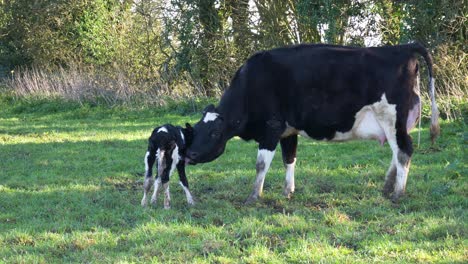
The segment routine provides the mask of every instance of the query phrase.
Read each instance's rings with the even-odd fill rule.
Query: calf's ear
[[[192,126],[188,123],[186,123],[185,126],[186,128],[185,129],[189,131],[192,131],[193,130]]]
[[[215,106],[213,104],[209,104],[211,105],[206,106],[204,110],[203,109],[203,114],[207,113],[208,112],[214,112],[215,110]]]

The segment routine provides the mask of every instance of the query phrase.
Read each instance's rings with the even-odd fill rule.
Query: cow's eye
[[[212,138],[219,138],[220,137],[220,133],[218,132],[212,132],[211,135]]]

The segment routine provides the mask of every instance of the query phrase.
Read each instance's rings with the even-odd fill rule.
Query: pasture
[[[296,191],[291,200],[283,198],[284,171],[279,147],[266,178],[263,197],[256,204],[244,206],[243,202],[251,192],[255,176],[256,144],[235,139],[229,142],[224,155],[211,163],[187,167],[187,176],[197,204],[189,208],[175,172],[171,180],[172,210],[163,210],[161,195],[157,207],[140,207],[147,139],[155,126],[167,123],[180,124],[197,122],[201,115],[192,111],[189,106],[158,109],[107,108],[86,106],[50,100],[15,101],[4,97],[0,101],[0,263],[58,263],[62,262],[109,263],[117,262],[194,263],[466,263],[468,259],[467,220],[468,204],[467,165],[466,156],[467,142],[466,125],[461,121],[441,121],[441,136],[433,148],[428,139],[428,125],[424,121],[420,147],[415,149],[407,185],[407,194],[396,206],[380,194],[391,156],[387,143],[383,148],[375,141],[356,141],[345,143],[328,143],[299,139],[296,172]],[[417,142],[417,129],[411,134]]]

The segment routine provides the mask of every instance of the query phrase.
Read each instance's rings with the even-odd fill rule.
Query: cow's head
[[[192,164],[209,162],[217,158],[224,152],[227,141],[235,135],[236,131],[240,124],[240,120],[229,120],[224,114],[219,112],[214,105],[209,105],[204,109],[202,119],[193,126],[193,136],[192,143],[187,152],[188,162]]]

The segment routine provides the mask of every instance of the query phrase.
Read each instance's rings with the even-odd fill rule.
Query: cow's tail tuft
[[[435,80],[433,76],[432,57],[424,46],[417,42],[411,44],[412,50],[417,53],[423,57],[426,63],[428,71],[429,77],[429,93],[431,101],[431,117],[430,136],[433,145],[438,136],[440,135],[440,128],[438,119],[439,117],[439,113],[436,102],[435,97],[435,88],[434,84]]]

